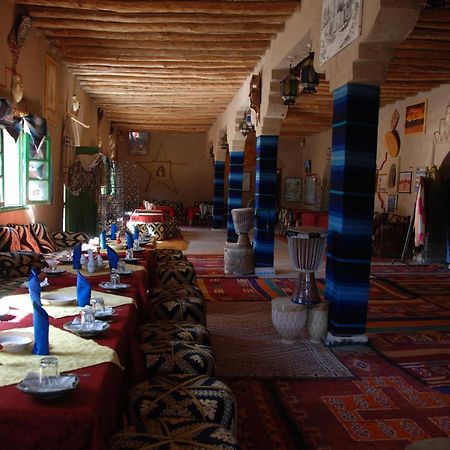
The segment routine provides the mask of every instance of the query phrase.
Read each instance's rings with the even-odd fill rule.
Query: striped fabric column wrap
[[[225,163],[224,161],[215,161],[214,168],[214,186],[213,209],[213,229],[222,229],[223,225],[224,217],[224,185]]]
[[[227,223],[227,242],[237,242],[238,237],[235,231],[231,210],[233,209],[242,207],[242,191],[243,171],[244,151],[232,151],[230,153],[229,166],[228,200]]]
[[[277,193],[277,176],[276,172],[277,164],[278,136],[274,135],[262,135],[257,137],[256,148],[257,155],[256,166],[256,175],[255,204],[256,214],[254,230],[254,258],[256,267],[273,267],[274,263],[274,244],[275,212]]]
[[[355,84],[347,84],[334,91],[333,96],[334,107],[333,116],[331,172],[331,184],[329,206],[329,220],[325,298],[330,302],[329,323],[329,331],[336,335],[351,335],[364,334],[366,327],[369,285],[376,160],[378,119],[379,109],[379,87]]]

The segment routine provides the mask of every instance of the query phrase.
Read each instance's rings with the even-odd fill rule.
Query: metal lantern
[[[251,115],[251,109],[249,108],[244,114],[243,119],[239,124],[239,130],[244,137],[246,137],[250,132],[254,131],[254,125],[252,124]]]
[[[316,93],[316,88],[319,84],[320,79],[318,73],[314,69],[313,63],[314,61],[314,52],[310,52],[307,58],[300,63],[300,80],[303,87],[302,93]]]
[[[297,94],[298,96],[299,81],[300,81],[298,73],[299,72],[292,68],[290,64],[288,76],[283,79],[280,83],[281,96],[283,100],[283,105],[295,105]]]

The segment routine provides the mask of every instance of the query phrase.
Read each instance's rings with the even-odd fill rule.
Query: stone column
[[[330,302],[329,325],[331,336],[360,335],[365,334],[367,315],[371,251],[371,243],[375,182],[378,119],[379,111],[379,87],[349,83],[333,91],[333,116],[330,196],[329,207],[329,221],[325,297]]]
[[[231,210],[233,209],[242,207],[242,191],[243,171],[244,151],[231,151],[229,161],[229,171],[228,194],[227,226],[227,242],[237,242],[238,237],[235,231]]]
[[[274,273],[274,232],[275,224],[277,189],[277,176],[276,172],[277,166],[278,135],[261,135],[257,136],[256,149],[257,154],[256,169],[255,209],[254,244],[255,274]]]
[[[214,164],[214,186],[213,209],[213,229],[222,229],[224,224],[224,183],[225,165],[225,161],[216,160]]]

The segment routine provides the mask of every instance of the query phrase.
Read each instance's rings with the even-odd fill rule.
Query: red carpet
[[[375,353],[368,350],[338,356],[359,378],[351,381],[297,381],[283,380],[263,381],[225,380],[235,393],[238,405],[238,438],[242,449],[286,450],[297,449],[326,450],[402,450],[411,443],[425,438],[450,436],[450,396],[432,391],[411,379],[401,371],[390,365]]]
[[[224,276],[224,254],[198,254],[194,255],[187,255],[188,260],[193,264],[196,270],[197,277],[214,276]]]

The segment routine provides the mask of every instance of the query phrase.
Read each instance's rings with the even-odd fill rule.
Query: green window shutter
[[[0,207],[4,207],[4,159],[3,140],[3,131],[4,130],[0,129]]]
[[[32,138],[28,133],[22,133],[21,147],[23,150],[25,166],[25,179],[26,183],[25,190],[27,204],[46,204],[51,203],[52,199],[51,142],[48,136],[43,139],[39,146],[34,145]]]

